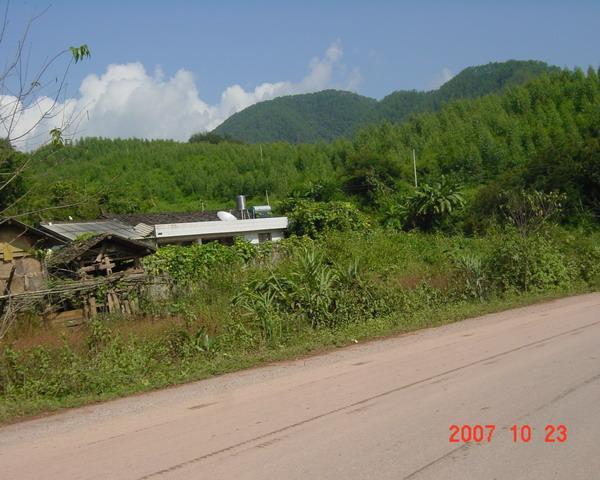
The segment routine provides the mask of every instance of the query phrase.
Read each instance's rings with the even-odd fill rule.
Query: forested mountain
[[[359,127],[378,121],[377,105],[377,100],[346,91],[326,90],[321,92],[281,97],[253,105],[234,115],[213,131],[214,133],[251,143],[282,141],[293,143],[313,143],[319,141],[328,141],[353,134]]]
[[[414,113],[436,111],[446,102],[462,98],[473,98],[499,91],[507,87],[522,84],[541,74],[557,69],[542,62],[513,60],[505,62],[467,68],[438,89],[427,92],[411,91],[396,91],[380,101],[348,92],[331,90],[314,93],[281,97],[253,105],[234,115],[213,131],[216,135],[227,136],[250,143],[284,141],[292,143],[311,143],[319,141],[328,141],[340,137],[350,137],[361,127],[383,120],[401,122]]]
[[[325,195],[364,200],[383,185],[390,193],[408,191],[413,181],[411,150],[416,148],[419,179],[423,182],[434,181],[444,175],[473,192],[486,188],[505,190],[524,187],[566,192],[572,214],[587,211],[592,218],[600,219],[600,84],[596,70],[590,68],[587,72],[562,70],[537,78],[523,86],[508,88],[504,93],[447,103],[439,112],[418,114],[402,124],[384,122],[361,129],[352,140],[337,140],[331,143],[293,145],[284,143],[262,144],[262,155],[259,146],[230,143],[182,143],[161,141],[87,139],[55,151],[47,162],[35,162],[27,181],[27,188],[33,188],[20,208],[38,209],[66,203],[76,205],[66,210],[45,210],[39,215],[45,218],[87,217],[106,212],[184,210],[232,206],[235,194],[244,193],[253,201],[263,203],[266,190],[273,200],[284,199],[294,191],[303,191],[313,195]]]
[[[499,92],[508,87],[522,85],[543,73],[548,73],[559,70],[558,68],[539,61],[524,61],[510,60],[505,62],[490,63],[486,65],[469,67],[464,70],[436,90],[426,92],[408,91],[397,91],[387,96],[379,102],[378,108],[379,118],[397,123],[404,121],[412,114],[416,113],[437,111],[446,103],[453,100],[475,98],[492,93]]]

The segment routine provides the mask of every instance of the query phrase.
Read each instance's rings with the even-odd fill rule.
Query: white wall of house
[[[284,239],[285,233],[283,230],[278,230],[280,231],[275,231],[271,232],[271,236],[272,236],[271,240],[275,242],[280,241],[283,239]]]
[[[244,239],[249,242],[254,244],[258,244],[259,243],[259,239],[258,232],[249,232],[244,235]]]
[[[242,237],[253,243],[260,243],[265,240],[278,241],[284,238],[284,232],[288,225],[288,217],[274,217],[270,218],[227,221],[215,221],[171,224],[155,225],[155,236],[158,243],[163,244],[185,242],[198,242],[226,238]]]
[[[274,230],[276,231],[260,232],[250,232],[245,234],[244,237],[245,240],[255,244],[261,243],[265,241],[271,241],[276,242],[282,240],[284,237],[284,230]]]

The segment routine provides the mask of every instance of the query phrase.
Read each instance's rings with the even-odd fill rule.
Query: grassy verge
[[[251,351],[241,348],[230,349],[211,355],[197,355],[175,362],[153,367],[146,375],[138,375],[127,382],[114,382],[112,387],[94,392],[57,395],[51,391],[42,394],[28,395],[26,391],[17,394],[0,396],[0,423],[9,423],[35,415],[53,412],[72,407],[76,407],[202,379],[282,360],[291,359],[306,355],[313,355],[360,341],[372,340],[410,332],[424,328],[434,327],[485,314],[587,292],[585,287],[566,289],[559,289],[548,292],[510,295],[485,302],[463,302],[422,309],[417,313],[403,315],[393,314],[327,329],[304,329],[280,344],[264,345]],[[130,337],[127,343],[120,344],[120,348],[133,348],[140,343]]]
[[[600,237],[559,230],[525,238],[511,230],[475,238],[365,230],[333,233],[315,240],[306,237],[288,238],[275,252],[268,245],[257,247],[241,242],[231,247],[215,244],[164,248],[147,260],[148,271],[167,274],[175,284],[167,299],[140,298],[144,314],[134,317],[108,317],[96,319],[77,331],[67,332],[25,321],[0,343],[0,422],[184,383],[271,362],[319,352],[360,341],[399,334],[556,297],[585,292],[600,287]]]

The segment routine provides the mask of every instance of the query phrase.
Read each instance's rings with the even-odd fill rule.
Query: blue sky
[[[141,64],[154,83],[168,81],[183,69],[192,76],[198,98],[208,106],[218,105],[227,86],[238,85],[248,93],[263,83],[290,82],[296,85],[247,98],[237,106],[227,106],[204,123],[209,127],[241,106],[282,93],[294,93],[324,87],[352,88],[362,94],[378,98],[398,89],[429,89],[467,66],[511,59],[537,59],[561,66],[599,66],[600,52],[597,47],[600,28],[600,1],[561,2],[553,1],[378,1],[359,2],[351,0],[286,2],[282,1],[106,1],[99,2],[59,0],[52,2],[34,0],[11,3],[9,13],[11,28],[17,29],[30,14],[51,7],[34,25],[29,43],[33,63],[67,46],[88,43],[93,57],[71,71],[69,77],[69,93],[76,98],[81,81],[89,74],[103,75],[110,64]],[[319,62],[329,62],[329,69],[320,80],[302,82]],[[326,52],[334,45],[336,51],[330,58]],[[160,67],[162,74],[156,75],[155,68]]]

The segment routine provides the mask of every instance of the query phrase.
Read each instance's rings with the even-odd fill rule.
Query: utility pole
[[[416,163],[416,154],[415,149],[412,150],[413,160],[414,176],[415,188],[418,188],[417,174]]]

